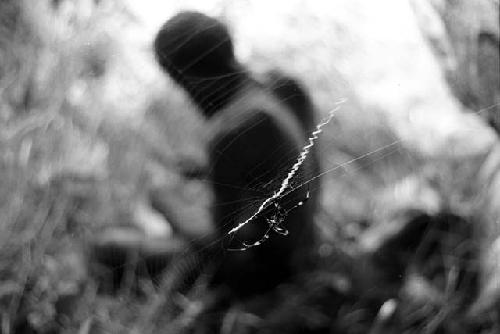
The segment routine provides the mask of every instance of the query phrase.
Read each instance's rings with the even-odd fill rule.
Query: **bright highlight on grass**
[[[286,190],[290,187],[290,182],[300,167],[306,159],[311,149],[322,132],[322,128],[328,124],[333,118],[335,114],[340,108],[342,104],[346,102],[346,99],[342,99],[335,103],[336,107],[332,109],[324,119],[316,126],[316,130],[312,132],[311,136],[308,139],[308,144],[304,146],[297,160],[290,170],[286,178],[282,181],[280,189],[275,192],[272,196],[263,201],[255,213],[247,219],[239,224],[228,232],[228,234],[233,234],[237,232],[242,228],[253,220],[275,200],[281,197]]]

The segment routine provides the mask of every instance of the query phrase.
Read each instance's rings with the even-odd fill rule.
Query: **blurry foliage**
[[[75,297],[84,309],[78,317],[80,324],[90,316],[92,303],[83,303],[81,296],[88,284],[84,246],[86,239],[95,234],[96,229],[117,220],[137,190],[146,152],[133,128],[107,117],[102,108],[117,108],[121,105],[107,105],[102,95],[106,72],[110,66],[113,47],[109,32],[101,28],[111,15],[118,15],[111,1],[100,7],[92,1],[13,1],[0,2],[0,174],[0,277],[1,333],[8,333],[10,328],[21,332],[29,326],[44,333],[55,326],[71,326],[67,319],[77,319],[71,314],[61,319],[65,311],[78,310],[75,306],[59,306],[74,302]],[[112,203],[123,203],[121,207]]]
[[[484,118],[499,132],[500,128],[499,114],[500,110],[500,68],[499,47],[500,43],[499,10],[498,0],[463,1],[429,0],[420,2],[414,1],[421,27],[441,63],[444,73],[453,92],[464,106]]]

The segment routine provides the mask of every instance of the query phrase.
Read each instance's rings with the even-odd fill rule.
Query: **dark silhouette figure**
[[[295,78],[278,70],[271,70],[266,75],[266,84],[269,88],[299,121],[304,131],[306,137],[310,137],[315,130],[318,123],[318,119],[315,108],[307,91],[303,85]],[[308,158],[311,162],[311,167],[306,176],[307,180],[318,176],[322,170],[319,156],[318,143],[312,147]],[[320,179],[316,178],[308,185],[311,192],[311,200],[314,204],[317,210],[320,202]]]
[[[257,217],[235,234],[227,235],[232,228],[251,216],[265,199],[277,191],[307,140],[305,122],[298,117],[300,104],[295,105],[296,110],[286,101],[281,102],[279,90],[274,93],[267,87],[253,79],[244,67],[235,59],[231,37],[225,25],[215,19],[196,12],[181,12],[166,22],[157,34],[154,44],[156,56],[161,67],[180,85],[208,119],[212,137],[208,145],[210,164],[209,176],[215,196],[213,207],[213,221],[217,228],[219,240],[208,253],[216,263],[215,284],[225,286],[235,296],[244,297],[269,290],[311,265],[315,242],[315,230],[313,220],[315,205],[307,199],[310,190],[307,185],[295,189],[273,202]],[[292,185],[298,185],[313,173],[314,165],[308,158],[292,181]],[[248,247],[256,242],[266,240],[258,246]]]

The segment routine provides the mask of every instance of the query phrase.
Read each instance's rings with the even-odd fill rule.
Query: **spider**
[[[284,236],[288,235],[289,231],[281,226],[287,217],[291,212],[305,204],[310,197],[309,189],[306,193],[305,198],[289,209],[283,208],[277,201],[277,199],[273,201],[271,205],[275,208],[270,215],[270,217],[266,217],[266,221],[268,225],[268,227],[261,238],[256,241],[249,243],[244,241],[240,243],[244,246],[240,248],[231,248],[227,250],[234,251],[243,251],[248,249],[254,247],[258,246],[265,242],[270,236],[271,231]]]

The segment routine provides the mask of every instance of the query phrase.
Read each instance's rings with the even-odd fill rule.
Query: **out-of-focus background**
[[[209,333],[213,315],[207,312],[214,298],[201,278],[189,292],[175,292],[173,281],[184,279],[178,265],[168,269],[161,289],[143,285],[140,295],[126,288],[113,295],[101,294],[91,264],[95,244],[117,244],[147,253],[187,254],[186,239],[211,240],[214,231],[210,221],[211,192],[203,178],[186,178],[182,170],[206,167],[204,122],[182,91],[158,68],[152,50],[152,41],[161,24],[181,9],[195,9],[226,21],[233,35],[238,59],[258,77],[276,67],[299,78],[309,91],[320,114],[326,116],[340,98],[348,99],[322,133],[319,150],[325,172],[318,224],[323,238],[318,252],[325,261],[323,270],[306,278],[305,287],[288,287],[264,314],[252,311],[268,304],[264,298],[226,310],[220,319],[222,333],[297,333],[297,323],[315,333],[497,333],[500,329],[500,150],[497,137],[500,130],[499,0],[271,1],[212,1],[2,0],[0,8],[0,333]],[[414,224],[437,230],[423,253],[411,248]],[[367,268],[337,269],[337,251],[354,257]]]

